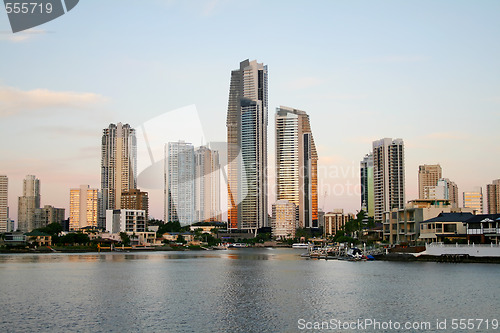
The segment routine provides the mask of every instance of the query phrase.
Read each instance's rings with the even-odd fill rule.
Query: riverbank
[[[437,256],[427,255],[422,255],[416,256],[410,253],[389,253],[387,254],[374,255],[376,260],[387,261],[414,262],[437,262],[460,263],[491,263],[500,264],[500,257],[477,257],[466,255],[462,255],[454,254]]]

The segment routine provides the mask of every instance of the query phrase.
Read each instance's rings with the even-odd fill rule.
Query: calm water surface
[[[285,249],[236,249],[227,251],[85,254],[0,255],[0,332],[138,332],[300,332],[298,321],[308,322],[338,320],[349,321],[369,318],[381,321],[429,321],[435,330],[436,319],[446,320],[449,332],[452,318],[465,318],[500,319],[500,265],[472,264],[319,261],[300,259],[303,250]]]

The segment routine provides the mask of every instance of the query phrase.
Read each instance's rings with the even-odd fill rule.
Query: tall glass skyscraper
[[[248,59],[240,63],[240,68],[232,71],[229,96],[227,120],[228,158],[228,227],[232,229],[249,229],[254,230],[268,225],[267,204],[267,135],[268,113],[268,75],[267,66]]]
[[[221,221],[220,213],[220,179],[219,175],[220,171],[219,156],[218,151],[210,149],[206,146],[200,146],[194,151],[195,167],[195,212],[196,222]]]
[[[366,212],[368,217],[374,217],[374,184],[373,161],[373,154],[371,153],[366,155],[360,163],[360,170],[361,192],[361,209]]]
[[[135,130],[127,124],[118,123],[116,124],[110,124],[109,127],[103,130],[102,140],[101,163],[101,193],[99,213],[99,227],[105,228],[106,210],[117,209],[121,209],[121,196],[122,192],[137,188],[137,154]]]
[[[195,174],[194,151],[193,144],[182,141],[170,142],[166,145],[165,172],[165,222],[178,222],[182,225],[192,224],[195,220],[195,185],[194,178]]]
[[[404,143],[402,139],[395,139],[385,138],[373,142],[374,188],[374,217],[376,221],[382,221],[384,212],[390,211],[395,208],[400,209],[404,209],[405,199],[405,175],[404,152]]]
[[[275,122],[276,136],[276,200],[287,200],[295,204],[297,208],[297,215],[298,227],[305,228],[318,227],[318,210],[317,165],[318,157],[311,129],[309,118],[306,112],[282,106],[276,110]]]

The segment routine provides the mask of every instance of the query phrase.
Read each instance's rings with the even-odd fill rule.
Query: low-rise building
[[[467,239],[470,243],[483,244],[488,244],[493,243],[498,244],[500,239],[500,214],[480,214],[472,217],[466,221],[467,227]]]
[[[194,235],[189,232],[167,232],[162,235],[164,239],[171,242],[175,242],[178,240],[179,236],[180,235],[181,235],[185,242],[192,242],[194,239]]]
[[[449,200],[417,199],[408,202],[404,209],[393,209],[383,214],[383,234],[384,240],[392,244],[406,243],[410,244],[414,244],[419,241],[420,233],[420,223],[426,220],[436,217],[441,213],[462,212],[468,212],[473,213],[473,209],[463,208],[453,208]]]
[[[202,233],[206,233],[210,234],[213,229],[221,229],[226,228],[226,224],[223,222],[200,222],[198,223],[192,224],[190,227],[190,231],[194,231],[200,229],[202,230]]]
[[[52,236],[48,234],[35,230],[33,231],[28,233],[25,233],[27,243],[31,245],[42,246],[51,246]]]
[[[26,245],[26,236],[21,232],[8,232],[4,234],[4,241],[5,245],[13,246],[17,246]]]
[[[441,213],[436,217],[420,222],[420,233],[419,240],[425,241],[426,243],[439,242],[444,242],[446,239],[452,241],[465,240],[467,237],[467,228],[465,222],[474,216],[472,213],[466,212],[462,212],[458,213]]]

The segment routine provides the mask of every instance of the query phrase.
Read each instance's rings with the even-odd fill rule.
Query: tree
[[[129,245],[130,247],[130,237],[124,232],[120,232],[120,237],[122,241],[122,243],[123,245],[128,247]]]
[[[186,242],[184,238],[181,234],[179,234],[176,241],[179,243],[181,243],[185,244]]]

